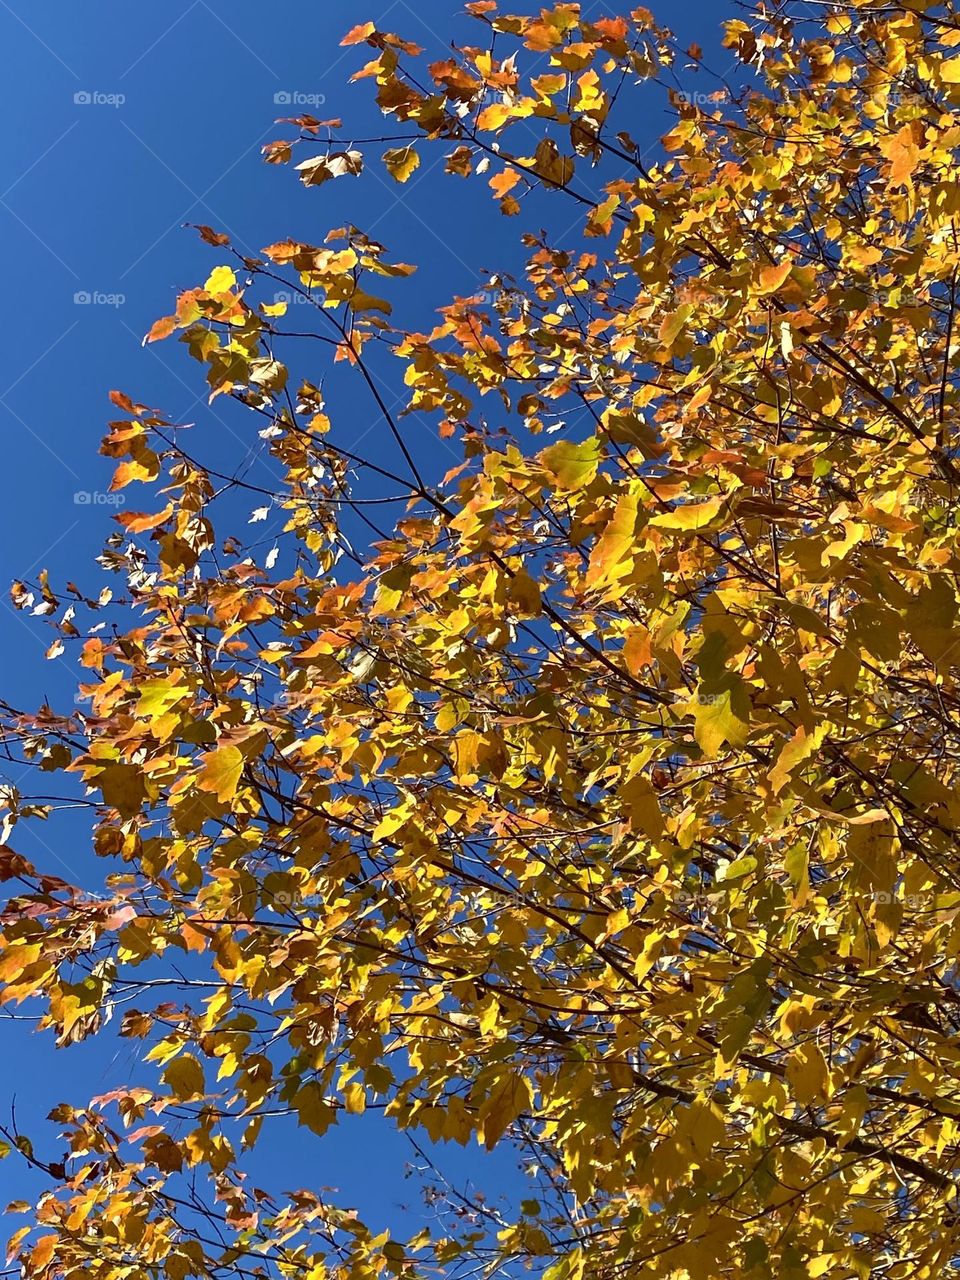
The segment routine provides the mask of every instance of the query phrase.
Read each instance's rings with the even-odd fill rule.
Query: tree
[[[145,513],[124,511],[101,563],[125,581],[121,600],[75,598],[66,613],[47,578],[14,587],[19,606],[40,602],[90,673],[83,711],[3,712],[9,751],[40,779],[30,792],[7,787],[5,836],[54,814],[53,783],[88,809],[95,848],[110,868],[104,895],[62,883],[5,845],[1,999],[38,1006],[60,1045],[120,1026],[154,1081],[53,1112],[70,1154],[49,1164],[52,1136],[6,1134],[50,1183],[12,1247],[28,1278],[542,1275],[557,1280],[603,1277],[940,1277],[959,1261],[959,854],[957,306],[960,259],[960,19],[952,3],[765,3],[724,29],[746,85],[685,94],[676,69],[705,68],[645,11],[588,20],[574,3],[519,18],[476,0],[477,42],[427,66],[416,46],[367,22],[350,32],[389,124],[385,168],[404,183],[427,148],[442,148],[449,174],[488,186],[508,219],[549,200],[580,220],[560,243],[527,230],[527,273],[450,304],[431,334],[398,328],[376,280],[411,273],[356,227],[333,232],[325,247],[282,240],[250,259],[212,228],[199,228],[222,262],[147,337],[181,337],[217,395],[242,403],[284,477],[274,494],[209,464],[159,413],[122,394],[102,451],[118,462],[113,488],[146,485]],[[255,1193],[242,1174],[280,1112],[316,1135],[374,1105],[433,1161],[447,1143],[513,1147],[531,1172],[530,1195],[512,1217],[437,1189],[438,1227],[408,1240],[388,1240],[311,1191]],[[339,123],[299,116],[266,154],[314,186],[378,163],[376,143],[347,146]],[[347,365],[381,417],[377,455],[361,458],[325,414],[320,380],[327,360]],[[284,512],[284,536],[263,562],[213,523],[239,499]],[[648,160],[625,126],[650,95],[672,106],[673,126]],[[434,477],[410,440],[412,419],[462,447],[462,465]],[[394,416],[382,388],[389,359],[407,387],[406,413]],[[295,325],[269,297],[278,283],[303,302]],[[405,505],[397,510],[363,487],[373,476]],[[343,538],[348,521],[368,529],[368,551]],[[309,348],[291,337],[313,315]]]

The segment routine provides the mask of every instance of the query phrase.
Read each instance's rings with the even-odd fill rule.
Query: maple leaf
[[[243,754],[237,747],[228,745],[218,748],[206,756],[198,776],[197,785],[201,790],[211,792],[223,803],[230,802],[237,790],[245,763]]]

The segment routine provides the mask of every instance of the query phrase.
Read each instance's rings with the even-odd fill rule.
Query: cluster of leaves
[[[284,240],[249,258],[208,227],[199,231],[225,260],[147,336],[180,336],[217,395],[245,404],[283,478],[273,494],[201,463],[161,414],[122,395],[103,451],[118,461],[114,488],[143,483],[162,507],[123,514],[102,564],[125,579],[126,630],[99,621],[110,594],[62,606],[48,582],[16,585],[14,601],[47,615],[90,672],[84,712],[3,713],[10,752],[40,773],[81,781],[97,853],[114,867],[98,898],[38,872],[7,844],[0,866],[17,891],[2,917],[0,1000],[38,1003],[62,1045],[114,1026],[143,1049],[145,1081],[55,1113],[68,1159],[46,1165],[23,1135],[10,1136],[51,1183],[11,1247],[29,1279],[268,1275],[286,1280],[495,1273],[550,1277],[933,1277],[952,1273],[960,1254],[960,981],[960,789],[957,293],[960,270],[960,21],[952,3],[767,5],[725,27],[725,43],[753,82],[702,102],[678,91],[677,68],[710,73],[645,11],[589,21],[572,2],[523,18],[478,0],[478,43],[424,67],[418,47],[367,22],[346,37],[376,54],[360,72],[399,129],[382,163],[405,183],[434,145],[453,176],[481,178],[509,217],[542,192],[581,222],[571,246],[527,233],[527,273],[445,307],[432,333],[403,332],[373,282],[411,273],[352,226],[318,246]],[[243,1164],[282,1114],[316,1135],[370,1106],[428,1151],[450,1142],[516,1149],[533,1188],[515,1215],[448,1196],[435,1230],[392,1241],[310,1190],[280,1195],[251,1187]],[[382,424],[377,461],[339,445],[319,385],[290,373],[284,303],[256,303],[257,287],[281,281],[316,320],[312,352],[351,368]],[[340,123],[301,116],[266,155],[278,165],[327,143],[297,167],[308,186],[358,173],[371,157],[339,140]],[[216,540],[214,509],[251,490],[285,525],[264,565],[236,538]],[[615,120],[617,102],[668,91],[675,122],[649,160]],[[409,441],[426,414],[463,461],[438,484]],[[364,473],[394,486],[406,509],[386,530],[358,485]],[[7,787],[5,838],[56,806]],[[392,415],[371,359],[402,367],[407,408]],[[344,541],[347,516],[371,532],[368,554]],[[485,395],[502,418],[493,430],[478,409]]]

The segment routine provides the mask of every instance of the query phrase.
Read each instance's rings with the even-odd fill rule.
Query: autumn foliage
[[[444,307],[432,332],[405,332],[398,319],[411,268],[353,226],[319,246],[282,239],[251,259],[207,226],[212,270],[147,337],[182,340],[217,396],[240,402],[282,480],[266,494],[214,456],[201,424],[188,434],[121,392],[104,446],[129,501],[102,559],[116,595],[19,582],[14,602],[41,610],[89,672],[79,708],[3,711],[7,743],[28,768],[22,790],[6,787],[0,994],[7,1010],[39,1014],[59,1045],[120,1031],[140,1057],[135,1084],[54,1112],[50,1132],[6,1134],[48,1185],[11,1244],[26,1278],[543,1276],[547,1280],[829,1276],[904,1280],[953,1274],[960,1255],[960,844],[958,301],[960,190],[960,19],[951,3],[766,3],[725,26],[729,85],[647,13],[588,19],[574,3],[519,18],[479,0],[473,42],[433,64],[409,41],[361,23],[345,39],[387,119],[389,144],[354,145],[338,121],[295,118],[265,152],[312,187],[381,165],[400,184],[442,155],[450,182],[471,181],[512,243],[522,234],[528,266]],[[433,1186],[435,1226],[395,1240],[312,1188],[258,1187],[246,1173],[284,1114],[295,1115],[302,1144],[371,1107],[441,1169],[447,1144],[515,1150],[529,1188],[510,1214]],[[52,793],[81,797],[107,885],[67,886],[16,851],[24,823],[58,838]],[[358,454],[319,390],[332,365],[349,372],[378,429]],[[281,516],[276,547],[250,551],[235,532],[237,506]],[[636,138],[639,101],[671,115],[661,143]],[[423,442],[435,431],[459,456],[443,477]],[[547,201],[571,227],[558,243],[536,229]],[[272,301],[279,282],[300,305]]]

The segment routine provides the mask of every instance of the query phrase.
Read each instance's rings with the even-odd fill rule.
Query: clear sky
[[[55,583],[71,578],[92,595],[104,584],[93,561],[111,527],[111,508],[96,499],[108,488],[111,467],[96,451],[110,410],[106,392],[116,386],[181,422],[193,422],[213,448],[202,455],[236,463],[255,434],[228,407],[207,407],[202,373],[177,343],[139,345],[152,320],[171,310],[176,291],[202,282],[218,259],[183,223],[211,223],[251,253],[288,235],[317,244],[330,229],[349,220],[388,244],[394,258],[419,264],[418,274],[403,287],[406,327],[429,327],[432,311],[456,293],[474,293],[482,271],[517,265],[522,218],[506,222],[479,186],[444,176],[438,148],[406,187],[396,187],[376,172],[306,191],[290,169],[260,164],[260,146],[283,133],[273,120],[305,109],[321,116],[341,116],[360,136],[384,131],[368,83],[347,84],[366,51],[338,48],[344,31],[367,18],[423,44],[438,58],[452,37],[477,30],[449,0],[287,0],[269,5],[260,0],[168,0],[156,5],[107,0],[82,5],[73,0],[0,0],[2,147],[0,218],[4,245],[5,355],[0,370],[0,416],[7,454],[4,502],[0,504],[1,694],[28,707],[44,698],[68,706],[76,679],[70,651],[53,663],[42,658],[53,634],[6,603],[6,584],[48,568]],[[132,1053],[94,1042],[54,1054],[52,1040],[29,1037],[22,1025],[3,1021],[0,1113],[15,1092],[21,1120],[34,1119],[60,1099],[78,1103],[129,1078]],[[415,1190],[400,1175],[407,1144],[370,1114],[324,1141],[324,1167],[311,1172],[311,1186],[339,1186],[372,1223],[404,1225],[401,1201],[416,1202]],[[705,48],[715,70],[726,73],[732,59],[718,47],[719,23],[735,11],[733,0],[647,0],[658,19]],[[75,845],[22,849],[47,871],[82,882],[91,860],[80,831]],[[266,1176],[295,1167],[296,1127],[290,1121],[281,1144],[258,1170]],[[659,107],[646,119],[623,121],[635,139],[653,142],[668,124]],[[0,1166],[0,1198],[24,1195],[22,1168],[9,1159]],[[482,1176],[483,1156],[472,1152],[453,1161],[457,1177]],[[250,481],[270,485],[270,465],[255,460]],[[284,94],[316,99],[316,104],[291,108],[276,97]],[[612,14],[617,7],[586,0],[585,12]],[[335,423],[354,410],[347,402],[332,407]],[[531,11],[529,0],[516,0],[504,10]],[[371,427],[364,407],[356,431]],[[689,91],[716,87],[690,80]]]

